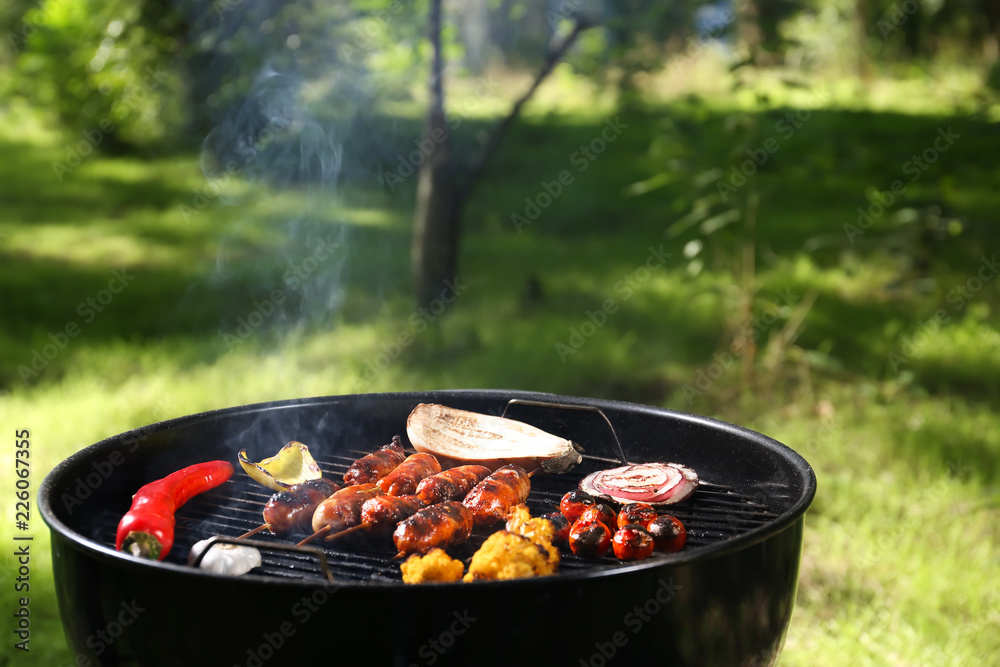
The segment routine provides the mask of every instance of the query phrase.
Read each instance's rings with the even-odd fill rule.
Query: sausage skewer
[[[314,532],[296,545],[301,546],[332,530],[336,532],[357,525],[360,521],[360,512],[365,501],[384,493],[376,484],[366,483],[346,487],[335,493],[318,505],[312,516],[311,525]]]
[[[309,530],[311,518],[319,504],[342,488],[339,484],[322,478],[317,480],[309,480],[274,494],[269,500],[264,510],[264,523],[235,539],[245,539],[268,529],[280,537],[289,534],[296,529]],[[399,436],[394,436],[391,443],[370,454],[364,456],[353,462],[344,475],[345,484],[349,486],[374,482],[393,471],[406,457]]]
[[[376,497],[365,502],[361,515],[362,523],[335,534],[326,536],[325,541],[331,541],[363,529],[368,529],[372,532],[391,532],[391,528],[424,507],[451,500],[461,500],[477,484],[491,473],[488,467],[476,465],[466,465],[446,470],[427,477],[418,484],[414,495],[393,496],[389,495]]]
[[[287,535],[297,529],[306,530],[316,507],[324,500],[340,489],[340,485],[324,478],[319,478],[294,485],[286,490],[275,493],[268,501],[263,511],[264,523],[235,539],[245,539],[264,530],[268,529],[277,535]]]
[[[461,500],[479,483],[492,473],[489,468],[479,465],[463,465],[440,472],[423,479],[416,487],[415,493],[427,506],[451,500]]]
[[[329,538],[333,539],[366,527],[382,531],[397,520],[398,524],[393,534],[393,540],[398,552],[396,558],[412,553],[425,553],[435,547],[446,549],[466,541],[476,523],[476,515],[483,515],[482,525],[492,524],[494,515],[504,518],[511,507],[525,500],[530,490],[530,482],[524,470],[515,465],[508,465],[482,479],[466,497],[464,502],[449,500],[424,507],[413,513],[413,508],[423,499],[404,496],[378,496],[364,503],[362,508],[363,522]],[[451,477],[451,481],[461,481],[470,471],[461,471]],[[428,483],[424,489],[434,488],[435,484]],[[408,513],[408,517],[400,521],[399,517]],[[479,471],[472,470],[472,475],[479,476]],[[441,479],[447,479],[443,472]]]
[[[391,443],[370,454],[364,456],[355,461],[344,474],[344,483],[349,486],[361,484],[374,483],[383,478],[394,470],[407,458],[402,446],[400,436],[393,436]]]
[[[361,523],[326,537],[325,541],[329,542],[360,530],[374,534],[389,535],[398,523],[411,516],[426,506],[422,500],[414,495],[395,496],[381,495],[368,500],[363,504],[360,515]]]
[[[530,492],[530,480],[528,474],[517,464],[510,464],[500,468],[484,479],[470,491],[463,501],[464,505],[473,512],[475,527],[486,527],[504,520],[511,509],[518,504],[525,502]]]
[[[398,552],[395,558],[399,558],[411,553],[425,553],[435,547],[445,549],[463,542],[470,536],[474,524],[473,513],[468,507],[458,501],[448,501],[424,508],[408,518],[400,522],[393,534],[393,540]]]
[[[387,475],[378,480],[377,484],[385,494],[395,496],[410,495],[414,494],[419,483],[426,478],[442,471],[441,464],[433,455],[425,453],[417,453],[408,457]]]

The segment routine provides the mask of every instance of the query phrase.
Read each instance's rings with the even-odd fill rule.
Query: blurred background
[[[820,489],[808,516],[797,606],[781,662],[786,665],[1000,665],[1000,264],[1000,5],[989,0],[763,0],[640,2],[631,0],[445,1],[437,26],[434,1],[7,0],[0,14],[0,416],[5,432],[30,429],[32,489],[56,463],[90,443],[144,424],[224,406],[327,394],[465,387],[514,388],[628,400],[709,415],[762,431],[799,451],[816,469]],[[55,602],[46,527],[32,511],[31,654],[0,645],[0,664],[72,665]],[[15,610],[13,549],[1,549],[1,608]],[[14,498],[4,490],[0,541],[14,544]],[[0,451],[3,470],[14,472],[14,446]]]

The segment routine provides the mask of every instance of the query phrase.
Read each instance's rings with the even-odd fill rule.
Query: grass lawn
[[[996,269],[1000,127],[975,111],[941,106],[914,114],[830,97],[772,99],[765,107],[689,96],[626,111],[535,106],[513,132],[468,208],[458,299],[441,314],[416,312],[408,295],[408,245],[414,178],[388,193],[377,180],[378,167],[411,150],[418,121],[373,119],[388,140],[375,152],[367,135],[344,138],[345,175],[336,192],[280,189],[236,179],[209,189],[194,156],[114,159],[91,154],[60,181],[52,167],[76,140],[47,130],[38,113],[11,106],[0,125],[0,414],[5,430],[30,429],[33,488],[55,464],[82,447],[132,427],[204,410],[259,401],[341,393],[463,387],[502,387],[617,398],[716,416],[766,433],[803,453],[818,473],[819,492],[808,514],[798,601],[782,659],[784,665],[983,665],[1000,663],[1000,301]],[[31,654],[15,652],[9,637],[0,646],[0,664],[64,665],[75,659],[63,637],[51,579],[47,528],[32,513]],[[12,493],[3,494],[1,609],[15,610]],[[610,300],[616,307],[581,345],[574,333]],[[595,141],[612,122],[616,133],[592,159],[578,149]],[[486,121],[469,118],[459,139],[474,136]],[[13,446],[0,450],[0,466],[13,471]],[[565,170],[572,178],[555,197],[553,184]],[[744,271],[745,248],[754,259],[753,283]],[[322,245],[335,250],[312,262]]]

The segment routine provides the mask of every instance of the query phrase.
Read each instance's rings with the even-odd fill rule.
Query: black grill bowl
[[[253,667],[365,661],[368,665],[603,665],[611,663],[653,665],[768,665],[776,662],[793,612],[805,513],[815,494],[816,479],[808,463],[792,450],[758,433],[703,417],[621,402],[498,390],[457,390],[432,392],[337,396],[236,407],[162,422],[104,440],[71,456],[48,474],[39,491],[39,508],[51,530],[54,572],[62,618],[71,646],[95,665]],[[138,487],[187,465],[216,458],[231,460],[245,447],[252,459],[269,456],[288,440],[304,441],[332,478],[357,456],[405,433],[405,419],[416,403],[430,402],[499,415],[512,398],[599,407],[612,423],[629,462],[674,461],[698,470],[704,484],[674,512],[688,525],[689,543],[682,551],[627,565],[609,556],[595,564],[566,556],[558,576],[515,581],[407,586],[400,583],[391,545],[325,548],[336,583],[323,579],[316,559],[265,551],[265,566],[243,577],[216,576],[185,565],[191,543],[217,533],[236,536],[258,521],[267,493],[255,489],[238,469],[232,481],[193,500],[178,512],[176,546],[164,562],[141,561],[113,549],[114,528]],[[573,440],[587,449],[584,463],[567,476],[535,476],[530,504],[535,511],[550,507],[588,471],[620,465],[618,449],[605,422],[594,413],[514,405],[507,414]]]

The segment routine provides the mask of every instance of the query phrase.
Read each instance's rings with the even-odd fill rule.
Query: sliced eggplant
[[[691,469],[677,463],[645,463],[598,471],[585,477],[579,484],[580,490],[596,497],[622,504],[641,502],[656,506],[662,506],[677,503],[689,497],[698,486],[698,475]]]
[[[581,449],[571,441],[551,434],[528,424],[514,420],[447,407],[442,405],[420,403],[407,418],[407,433],[412,446],[419,451],[434,454],[445,468],[471,464],[483,465],[494,471],[507,464],[517,464],[529,472],[536,469],[554,473],[566,472],[582,461]]]

